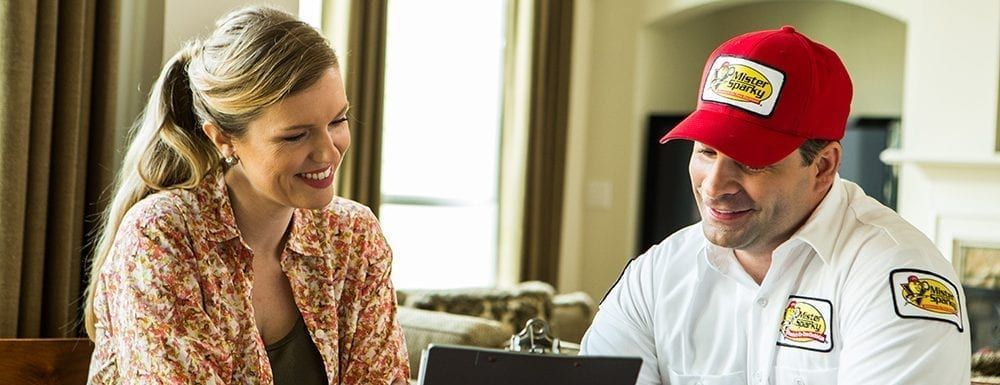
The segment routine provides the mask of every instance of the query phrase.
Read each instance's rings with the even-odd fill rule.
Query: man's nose
[[[736,193],[740,191],[740,186],[738,177],[740,170],[739,165],[731,159],[724,158],[720,158],[709,167],[700,186],[700,190],[704,198],[717,198]]]

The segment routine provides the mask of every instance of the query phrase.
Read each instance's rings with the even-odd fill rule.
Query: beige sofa
[[[579,342],[591,322],[596,309],[596,303],[590,296],[582,292],[556,294],[552,286],[544,282],[532,281],[523,283],[511,288],[432,290],[401,290],[397,292],[399,307],[398,316],[405,335],[409,356],[412,377],[417,378],[422,350],[432,343],[502,348],[514,332],[521,330],[527,320],[537,317],[549,322],[553,336],[568,342]]]

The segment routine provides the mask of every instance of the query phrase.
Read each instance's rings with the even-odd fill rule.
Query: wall
[[[996,146],[998,134],[997,116],[1000,57],[1000,2],[988,0],[958,2],[928,1],[921,6],[908,8],[911,30],[908,35],[905,82],[902,151],[883,154],[883,158],[901,164],[899,206],[900,213],[929,236],[947,257],[952,255],[955,240],[983,241],[1000,245],[1000,160]]]
[[[569,265],[561,269],[560,290],[585,290],[598,298],[632,253],[631,245],[636,223],[635,201],[618,198],[634,194],[634,186],[639,171],[628,155],[639,118],[635,105],[636,92],[631,85],[635,83],[638,62],[636,34],[640,5],[637,1],[592,0],[576,2],[577,14],[587,16],[577,19],[574,28],[576,34],[573,53],[570,114],[567,174],[565,193],[562,265]]]
[[[599,298],[613,282],[627,259],[635,254],[643,130],[649,112],[685,113],[693,109],[702,67],[711,50],[729,37],[745,31],[791,24],[841,53],[856,85],[854,114],[902,116],[903,150],[885,154],[885,160],[901,163],[899,203],[900,213],[930,236],[950,256],[950,238],[1000,221],[995,197],[1000,193],[1000,161],[996,155],[1000,32],[1000,1],[980,0],[962,2],[882,0],[771,2],[688,0],[594,0],[587,4],[592,15],[602,15],[599,22],[591,22],[587,43],[588,63],[574,63],[574,71],[589,67],[585,85],[573,85],[573,94],[587,101],[571,106],[571,113],[587,117],[579,130],[586,133],[586,140],[569,144],[583,155],[570,160],[569,169],[577,169],[576,183],[567,185],[567,209],[576,211],[563,240],[563,262],[577,267],[563,271],[561,290],[583,290]]]
[[[168,0],[165,4],[164,14],[163,61],[169,58],[178,51],[184,42],[195,37],[205,37],[214,29],[214,21],[231,11],[249,5],[269,5],[293,14],[297,14],[300,0],[273,0],[263,1],[241,0]]]
[[[649,36],[652,44],[644,48],[646,69],[639,72],[651,74],[648,81],[638,85],[648,88],[643,98],[646,103],[645,110],[687,114],[694,110],[701,73],[707,57],[715,47],[732,37],[750,31],[777,28],[787,24],[836,51],[845,63],[855,87],[852,116],[901,116],[904,52],[906,37],[905,24],[870,10],[845,3],[833,2],[812,3],[776,1],[759,4],[746,4],[718,10],[698,18],[649,26],[642,36]]]
[[[299,0],[274,0],[265,2],[246,0],[145,0],[145,1],[121,1],[122,28],[119,33],[120,45],[117,102],[119,107],[116,115],[117,148],[123,149],[116,154],[116,164],[120,162],[125,150],[128,130],[144,107],[150,90],[166,60],[176,53],[184,42],[197,36],[207,35],[213,29],[215,20],[234,9],[255,4],[268,4],[292,13],[297,13]]]

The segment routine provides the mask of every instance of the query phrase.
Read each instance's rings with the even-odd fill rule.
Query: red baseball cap
[[[836,53],[827,47],[813,41],[790,26],[779,29],[753,32],[738,36],[724,43],[710,55],[703,73],[697,110],[661,138],[660,144],[677,138],[701,142],[750,167],[759,168],[779,161],[810,139],[839,140],[843,137],[853,92],[851,80],[842,62]]]

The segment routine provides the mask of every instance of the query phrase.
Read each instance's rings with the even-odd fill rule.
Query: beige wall
[[[560,290],[583,289],[598,297],[630,255],[636,213],[634,200],[618,199],[623,195],[631,195],[638,173],[638,165],[628,161],[639,117],[635,106],[636,90],[632,88],[637,70],[637,43],[635,36],[640,7],[637,1],[590,0],[577,2],[577,14],[587,16],[578,20],[575,26],[576,38],[571,89],[570,133],[578,135],[568,143],[567,185],[564,212],[563,265]],[[589,48],[579,43],[586,38]]]
[[[954,241],[980,241],[1000,245],[1000,156],[996,149],[998,92],[1000,79],[1000,2],[989,0],[972,0],[961,2],[927,1],[923,6],[910,9],[905,81],[902,150],[891,157],[901,164],[899,207],[900,213],[928,235],[947,256],[952,256]]]
[[[648,88],[644,98],[646,111],[688,113],[694,109],[700,77],[706,58],[714,48],[731,37],[749,31],[778,28],[785,24],[794,26],[801,32],[835,50],[847,66],[855,87],[852,114],[858,116],[901,116],[904,53],[906,34],[904,23],[867,9],[839,2],[800,2],[776,1],[759,4],[746,4],[720,10],[695,18],[646,28],[640,38],[648,36],[651,43],[643,49],[643,61],[649,63],[639,72],[649,74],[649,78],[637,86]]]
[[[150,89],[166,60],[176,53],[184,42],[197,36],[203,36],[209,33],[214,25],[214,21],[229,11],[240,7],[257,4],[267,4],[292,13],[297,13],[299,0],[279,0],[263,1],[241,0],[144,0],[144,1],[121,1],[122,27],[119,34],[120,46],[118,82],[116,127],[119,131],[117,148],[124,149],[117,153],[116,164],[121,161],[124,151],[127,130],[136,119],[144,106]]]
[[[575,268],[562,271],[560,290],[584,290],[599,298],[617,276],[625,261],[636,252],[639,186],[645,120],[650,112],[686,113],[694,108],[699,77],[708,54],[721,42],[741,32],[790,24],[841,53],[855,83],[854,116],[902,116],[904,147],[896,158],[910,158],[932,153],[950,160],[969,158],[972,165],[962,164],[947,171],[935,171],[906,160],[901,172],[900,213],[944,247],[954,232],[992,221],[1000,215],[972,215],[973,219],[943,217],[939,212],[1000,211],[1000,204],[987,198],[1000,195],[1000,161],[996,155],[1000,29],[1000,2],[985,0],[959,2],[883,0],[822,1],[594,0],[577,5],[590,8],[584,14],[601,15],[599,22],[589,19],[585,44],[590,59],[585,63],[574,62],[574,71],[586,69],[585,85],[573,84],[574,97],[585,100],[571,106],[571,116],[583,116],[576,129],[587,134],[585,140],[570,143],[570,153],[580,152],[568,165],[577,180],[567,184],[567,221],[562,262]]]
[[[147,95],[160,70],[163,38],[163,18],[164,0],[151,0],[147,1],[121,1],[121,27],[119,31],[120,51],[118,58],[118,88],[116,98],[117,105],[115,125],[117,131],[116,138],[116,148],[122,149],[116,152],[115,165],[119,164],[124,156],[125,142],[127,130],[137,118],[145,103]]]
[[[204,37],[214,29],[214,21],[231,11],[248,5],[269,5],[297,15],[299,0],[268,0],[264,1],[244,0],[168,0],[165,2],[164,17],[163,55],[164,61],[178,51],[184,42],[198,36]]]

